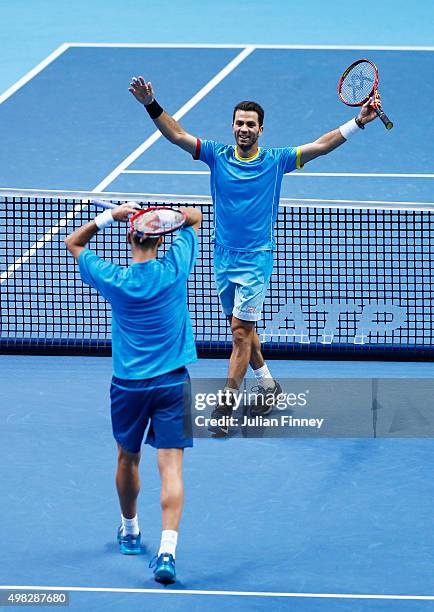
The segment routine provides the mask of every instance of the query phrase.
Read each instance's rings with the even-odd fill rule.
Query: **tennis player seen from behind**
[[[190,407],[190,381],[186,364],[196,360],[196,349],[187,304],[187,279],[194,266],[198,250],[197,234],[201,220],[201,212],[194,208],[181,208],[186,215],[186,222],[164,257],[157,259],[157,250],[163,241],[162,237],[139,238],[136,233],[128,233],[132,254],[132,265],[126,268],[104,260],[87,248],[87,243],[98,231],[114,221],[125,222],[137,210],[127,203],[105,212],[76,230],[65,239],[65,245],[78,262],[82,281],[96,289],[112,306],[112,337],[113,375],[110,393],[113,434],[118,446],[116,482],[121,511],[121,525],[118,531],[119,550],[124,554],[139,554],[141,550],[137,508],[137,500],[140,488],[139,467],[141,446],[146,428],[149,422],[146,443],[156,448],[161,482],[162,533],[160,548],[154,562],[154,576],[157,581],[166,583],[175,581],[175,552],[184,497],[182,469],[183,449],[192,446],[192,440],[184,430],[184,408],[187,415]]]
[[[141,77],[132,78],[129,90],[139,102],[143,104],[156,126],[167,139],[209,166],[211,175],[211,193],[214,205],[214,270],[217,289],[223,310],[231,324],[233,345],[226,385],[228,400],[214,410],[212,416],[222,423],[210,428],[215,434],[224,435],[228,432],[229,418],[232,414],[232,395],[240,386],[250,363],[257,381],[257,402],[251,411],[253,416],[271,413],[274,401],[281,391],[280,385],[273,379],[263,358],[255,324],[261,317],[261,313],[273,266],[273,251],[275,247],[274,226],[277,218],[282,178],[284,174],[300,168],[309,161],[329,153],[344,143],[352,135],[363,130],[366,123],[378,117],[370,99],[361,109],[357,117],[310,143],[295,147],[263,149],[258,146],[258,140],[263,131],[264,110],[257,102],[245,101],[236,105],[233,112],[232,127],[236,145],[227,145],[195,137],[185,131],[155,100],[152,84]]]

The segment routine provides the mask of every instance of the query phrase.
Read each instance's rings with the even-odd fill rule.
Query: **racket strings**
[[[179,211],[168,208],[164,209],[159,209],[143,211],[135,215],[131,220],[131,225],[133,230],[141,235],[156,236],[170,232],[182,226],[184,222],[184,215]]]
[[[346,101],[351,104],[358,104],[365,101],[373,92],[376,80],[376,73],[374,68],[369,62],[362,62],[352,67],[342,80],[341,89],[341,94]]]

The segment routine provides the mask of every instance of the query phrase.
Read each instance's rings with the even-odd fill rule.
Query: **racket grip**
[[[381,120],[387,129],[389,130],[393,128],[393,123],[387,116],[383,111],[381,107],[375,107],[375,110],[378,116]]]

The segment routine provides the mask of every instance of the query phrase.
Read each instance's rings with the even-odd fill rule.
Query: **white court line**
[[[406,173],[364,173],[342,172],[307,172],[302,171],[298,172],[285,173],[289,175],[296,177],[350,177],[373,178],[425,178],[430,179],[434,178],[434,174],[420,173],[416,174]],[[210,175],[210,171],[173,170],[124,170],[122,174],[134,174],[157,175]]]
[[[186,194],[151,193],[135,192],[114,192],[106,191],[102,192],[88,191],[69,191],[69,190],[37,189],[4,188],[0,188],[0,197],[8,197],[51,198],[61,197],[65,199],[88,199],[96,198],[100,199],[129,200],[136,198],[141,198],[145,201],[154,199],[169,198],[179,198],[181,200],[194,198],[196,202],[205,201],[211,202],[211,195],[195,194],[190,195]]]
[[[126,174],[138,174],[159,175],[210,175],[210,171],[198,171],[176,170],[125,170],[121,173]]]
[[[50,586],[18,585],[10,585],[8,586],[0,586],[1,591],[19,590],[32,591],[40,590],[53,591],[88,592],[119,593],[139,593],[181,595],[206,595],[229,596],[262,597],[305,598],[344,599],[411,600],[434,601],[434,595],[405,595],[363,594],[331,593],[314,593],[243,591],[205,590],[152,589],[103,587]]]
[[[211,195],[195,194],[158,193],[128,192],[111,192],[107,191],[101,192],[87,191],[46,190],[32,189],[0,188],[0,197],[20,197],[53,198],[60,197],[64,199],[90,199],[94,198],[120,200],[138,199],[144,201],[155,201],[161,203],[168,199],[183,203],[212,205]],[[314,207],[333,208],[378,208],[388,210],[393,210],[399,207],[405,210],[434,210],[434,202],[369,200],[305,198],[280,198],[278,207],[294,207],[314,205]]]
[[[51,63],[64,53],[68,47],[68,43],[64,43],[48,56],[41,62],[21,78],[14,84],[9,88],[2,94],[0,96],[0,104],[2,103],[22,87]]]
[[[107,43],[67,42],[68,47],[101,48],[163,48],[186,49],[240,49],[253,46],[257,49],[278,49],[311,50],[367,50],[390,51],[434,51],[434,46],[370,45],[336,45],[298,44],[269,44],[241,43],[231,44],[227,43],[223,44],[213,43]]]
[[[301,176],[312,177],[347,177],[370,178],[423,178],[430,179],[434,178],[434,174],[424,173],[372,173],[350,172],[309,172],[299,171],[301,172],[286,173],[292,176],[303,177]]]
[[[174,120],[179,120],[200,101],[243,61],[256,49],[253,45],[245,48],[218,73],[203,87],[185,104],[173,115]],[[126,158],[107,176],[95,187],[94,191],[102,191],[111,183],[133,162],[145,151],[151,147],[158,139],[162,137],[162,133],[157,130]]]
[[[0,197],[14,197],[53,198],[60,197],[64,199],[88,199],[97,198],[102,199],[125,200],[138,199],[144,201],[155,201],[161,203],[168,199],[183,203],[212,205],[211,195],[194,194],[160,193],[126,192],[110,192],[51,190],[7,188],[0,188]],[[307,198],[280,198],[278,207],[297,207],[301,205],[330,208],[346,208],[351,209],[355,207],[366,208],[394,209],[400,207],[405,210],[434,210],[434,202],[373,200],[335,199]]]
[[[254,51],[255,47],[251,46],[245,48],[218,73],[173,115],[175,120],[180,119],[200,101],[229,74],[245,59]],[[78,207],[75,207],[72,215],[70,213],[57,224],[52,227],[42,238],[32,245],[23,255],[7,268],[0,276],[0,284],[7,280],[12,274],[24,264],[47,242],[65,226],[67,222],[87,204],[84,203]],[[140,145],[92,190],[94,192],[101,192],[118,177],[121,172],[125,169],[162,136],[161,131],[157,130]]]
[[[95,198],[103,199],[124,200],[138,199],[144,201],[154,201],[158,203],[163,203],[169,199],[180,203],[212,205],[211,195],[195,194],[158,193],[126,192],[113,192],[77,191],[29,189],[25,190],[13,188],[0,188],[0,197],[14,197],[53,198],[60,197],[64,199],[79,199],[83,200]],[[415,211],[434,210],[434,202],[374,200],[361,200],[306,198],[280,198],[278,207],[308,207],[331,208],[346,208],[350,209],[357,208],[393,210],[398,209]]]

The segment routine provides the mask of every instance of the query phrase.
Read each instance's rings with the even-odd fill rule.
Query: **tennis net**
[[[434,354],[434,204],[282,200],[276,228],[277,244],[274,269],[258,330],[267,356],[313,355],[407,358],[431,358]],[[77,266],[66,250],[63,241],[68,233],[97,214],[98,209],[86,202],[93,197],[119,202],[133,200],[147,204],[198,205],[204,214],[200,236],[201,248],[196,268],[189,281],[189,306],[199,351],[204,355],[226,355],[231,346],[230,330],[220,308],[213,280],[211,235],[213,223],[212,203],[208,197],[169,197],[138,194],[66,192],[18,192],[0,189],[0,281],[1,291],[0,352],[106,353],[110,351],[110,307],[98,293],[81,282]],[[90,246],[101,256],[122,265],[128,265],[129,257],[125,224],[115,224],[93,238]]]

